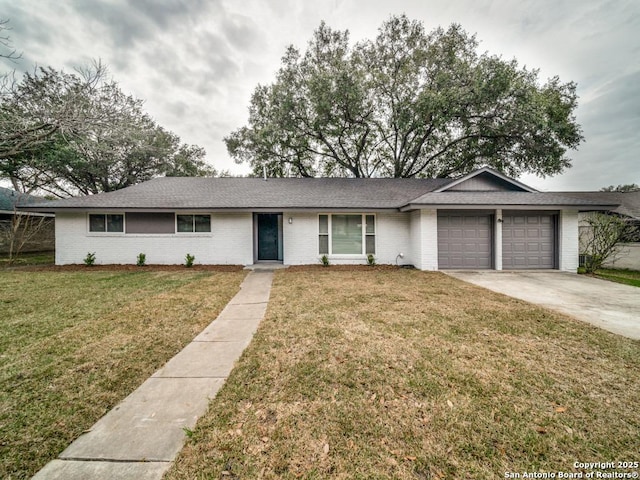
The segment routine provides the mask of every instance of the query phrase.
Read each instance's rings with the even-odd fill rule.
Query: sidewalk
[[[229,303],[215,320],[189,344],[136,390],[97,422],[90,431],[77,439],[54,460],[49,463],[32,478],[39,480],[122,479],[143,480],[160,479],[184,444],[186,428],[193,428],[198,418],[205,413],[210,399],[214,397],[231,371],[235,362],[250,342],[266,311],[273,275],[272,271],[253,271],[248,274],[241,286],[241,290]]]

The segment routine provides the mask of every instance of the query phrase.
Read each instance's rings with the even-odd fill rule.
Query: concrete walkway
[[[60,454],[59,459],[51,461],[33,478],[39,480],[121,479],[142,480],[160,479],[184,444],[186,428],[193,428],[198,418],[205,413],[210,399],[214,397],[223,384],[243,350],[247,347],[266,311],[273,275],[272,271],[253,271],[245,278],[240,291],[229,303],[215,320],[189,344],[136,390],[95,424],[88,433],[82,435]]]
[[[555,271],[443,271],[454,277],[483,287],[498,292],[564,313],[614,333],[634,339],[640,339],[640,288],[572,273]]]

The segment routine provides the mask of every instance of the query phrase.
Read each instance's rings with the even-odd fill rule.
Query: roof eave
[[[412,203],[400,208],[400,212],[405,212],[413,210],[425,209],[429,208],[436,209],[480,210],[495,209],[524,210],[577,210],[581,212],[590,211],[608,211],[614,209],[617,205],[581,205],[551,204],[543,204],[539,205],[535,204],[461,204],[423,203]]]
[[[177,212],[181,211],[196,212],[266,212],[295,211],[349,212],[399,212],[400,206],[391,206],[387,207],[373,206],[328,207],[318,206],[294,206],[252,207],[205,207],[207,206],[193,207],[112,207],[88,206],[58,207],[29,207],[30,211],[53,213],[74,212],[78,213],[85,212],[125,212],[129,211],[134,212]]]

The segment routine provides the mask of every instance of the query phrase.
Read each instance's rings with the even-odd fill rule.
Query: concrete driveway
[[[444,272],[454,277],[486,288],[501,293],[564,313],[614,333],[635,339],[640,339],[640,288],[625,285],[576,274],[556,271],[468,271],[458,270]]]

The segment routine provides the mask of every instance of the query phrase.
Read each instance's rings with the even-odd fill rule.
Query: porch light
[[[291,224],[292,224],[293,220],[293,218],[291,217],[288,218],[288,223]]]

